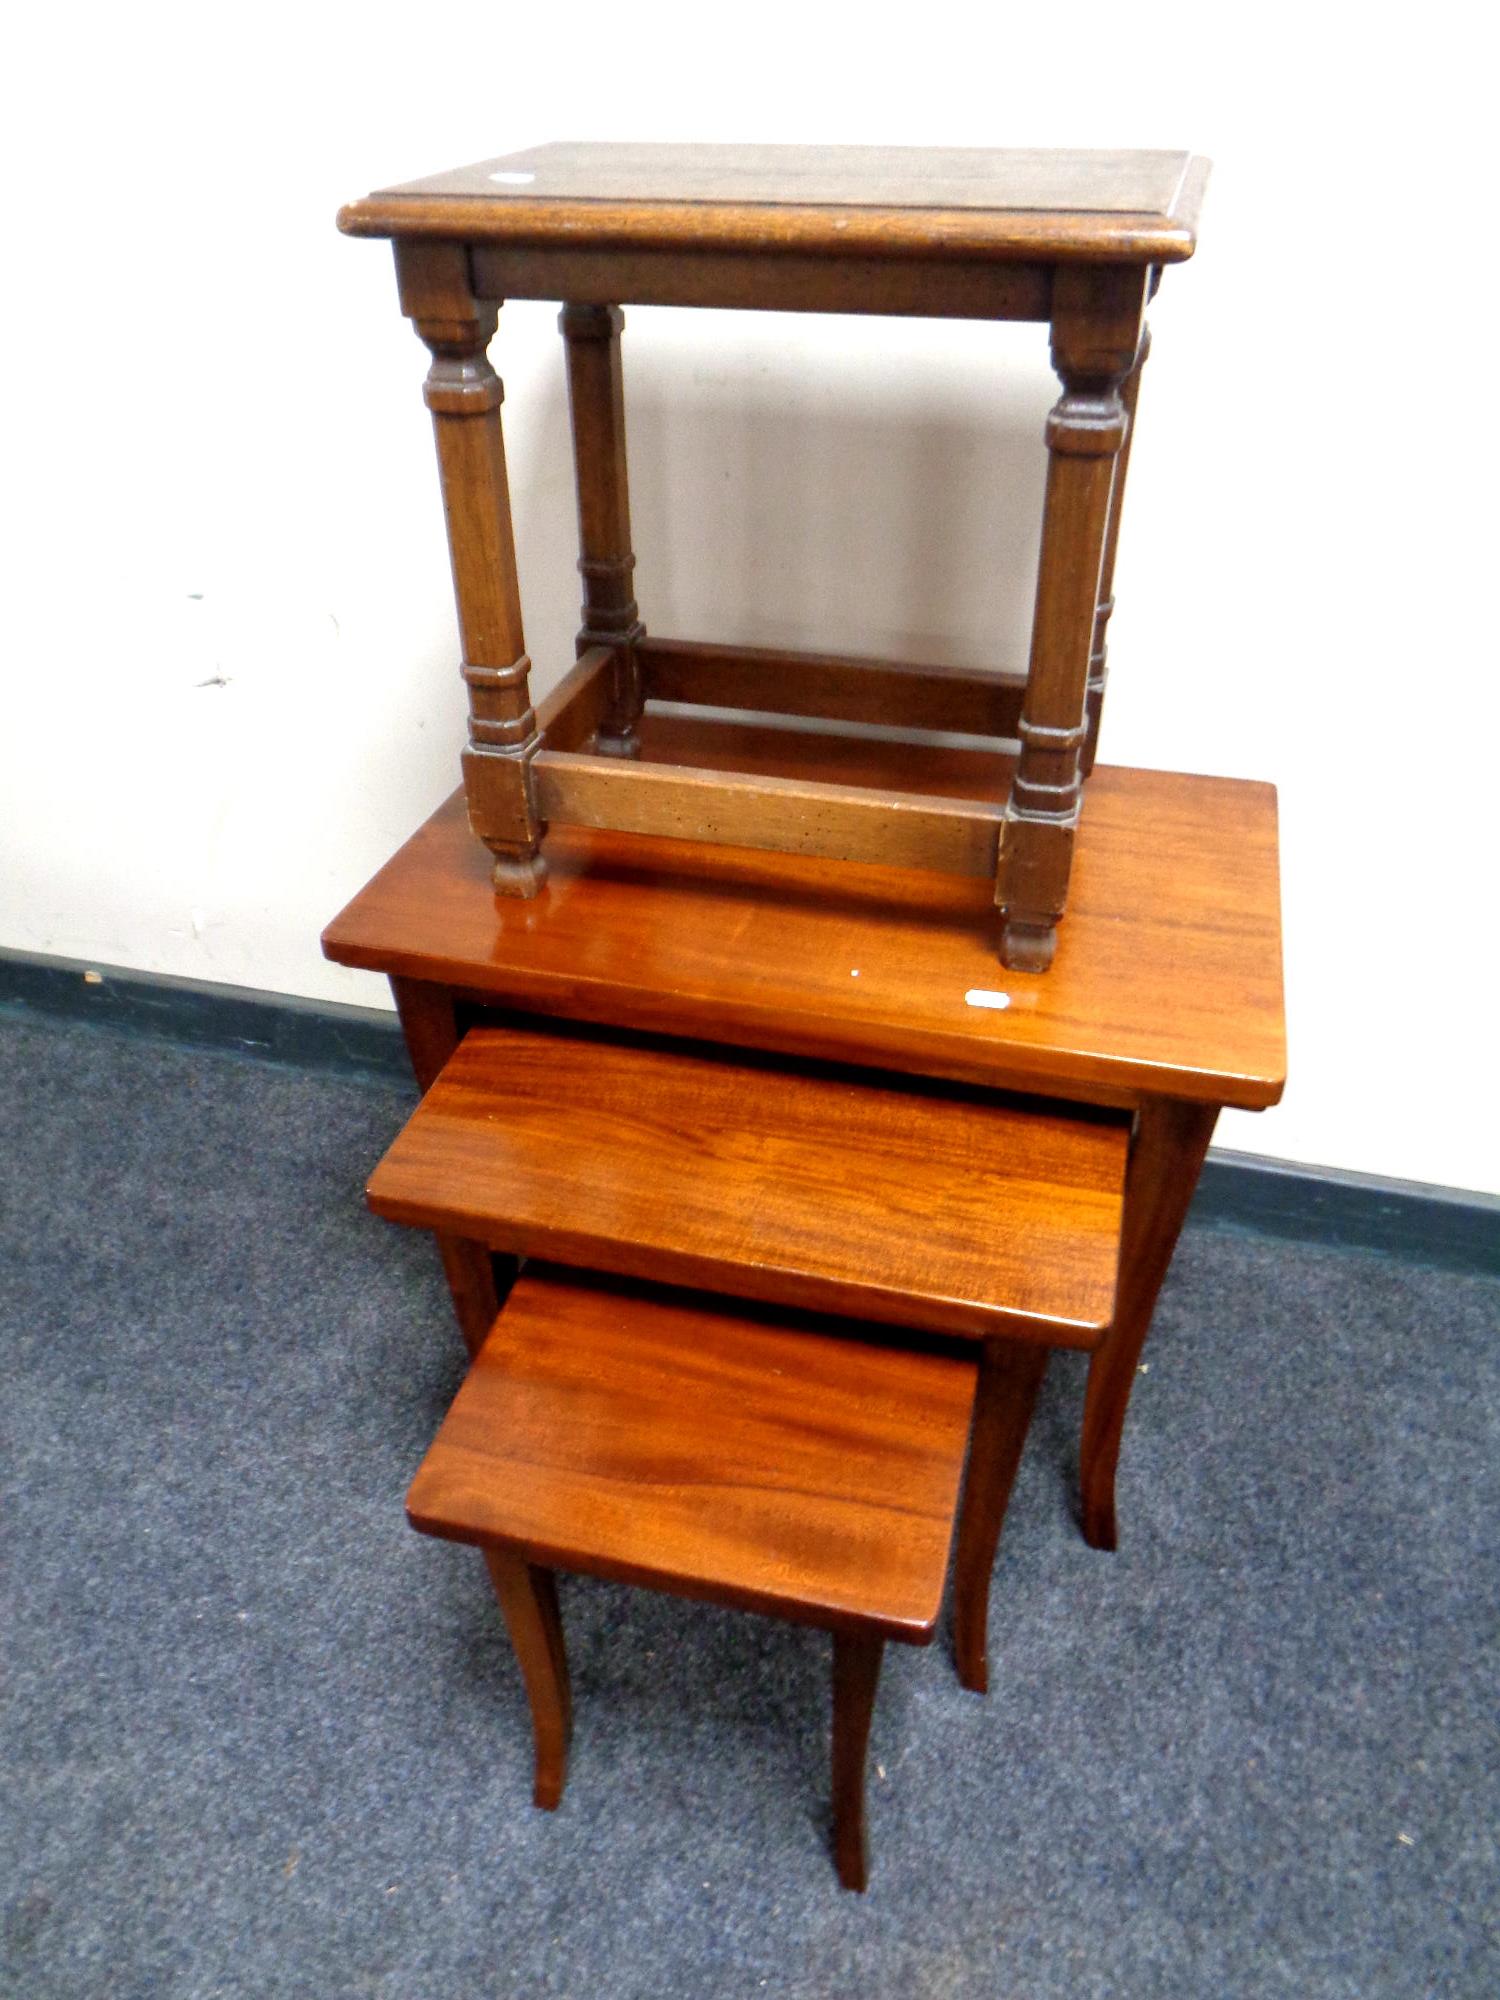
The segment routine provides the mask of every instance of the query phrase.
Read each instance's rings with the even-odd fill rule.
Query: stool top
[[[529,1264],[469,1372],[407,1496],[412,1526],[445,1539],[515,1548],[537,1562],[835,1629],[853,1629],[919,1644],[931,1639],[940,1607],[970,1425],[977,1368],[965,1357],[860,1339],[858,1328],[788,1315],[769,1318],[696,1294],[614,1284],[560,1268]]]
[[[492,159],[375,193],[341,210],[338,226],[351,236],[452,238],[530,246],[790,250],[826,253],[1098,260],[1161,264],[1191,257],[1209,162],[1181,151],[1078,150],[560,142]]]

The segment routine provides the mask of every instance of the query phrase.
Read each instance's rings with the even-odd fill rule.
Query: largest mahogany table
[[[1081,1452],[1083,1532],[1095,1547],[1116,1545],[1114,1477],[1126,1408],[1142,1346],[1221,1105],[1259,1111],[1280,1099],[1285,1071],[1275,791],[1265,784],[1099,766],[1079,838],[1069,915],[1049,973],[1000,972],[994,956],[994,913],[986,883],[943,875],[563,827],[549,837],[550,881],[528,902],[495,895],[486,850],[468,829],[461,792],[446,801],[325,931],[328,957],[390,976],[417,1079],[425,1090],[479,1009],[507,1009],[969,1082],[1133,1111],[1116,1319],[1090,1359]],[[845,783],[882,782],[898,754],[904,790],[1003,798],[1012,766],[996,755],[715,721],[648,709],[640,733],[645,758],[778,773],[792,766]],[[471,1245],[442,1245],[461,1320],[482,1336],[498,1308],[489,1261]]]

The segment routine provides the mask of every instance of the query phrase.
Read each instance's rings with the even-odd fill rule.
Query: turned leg
[[[497,306],[477,301],[470,291],[467,256],[459,245],[410,240],[395,244],[402,307],[433,355],[424,394],[433,416],[469,702],[469,736],[463,767],[470,825],[493,854],[493,884],[500,893],[530,897],[542,886],[546,871],[540,848],[542,825],[534,801],[531,761],[540,742],[529,694],[530,661],[525,654],[500,416],[503,388],[486,355],[497,324]]]
[[[1045,1346],[995,1341],[985,1345],[980,1363],[972,1432],[958,1532],[954,1590],[954,1641],[956,1665],[962,1686],[982,1694],[988,1691],[987,1616],[991,1578],[1005,1513],[1049,1353]]]
[[[884,1644],[881,1638],[835,1632],[833,1636],[833,1710],[832,1757],[834,1852],[840,1882],[849,1890],[864,1891],[868,1878],[868,1844],[865,1807],[865,1781],[867,1748]]]
[[[1048,421],[1049,464],[1028,679],[1018,731],[1020,750],[1000,834],[996,900],[1004,915],[1000,953],[1006,967],[1043,972],[1052,962],[1057,924],[1065,908],[1081,794],[1087,684],[1115,464],[1127,428],[1119,389],[1137,354],[1147,278],[1139,267],[1060,266],[1055,276],[1051,353],[1064,390]]]
[[[1134,433],[1141,374],[1150,350],[1150,332],[1143,326],[1136,360],[1120,389],[1125,418],[1125,436],[1116,460],[1111,490],[1104,552],[1100,576],[1086,694],[1086,738],[1082,755],[1083,776],[1088,777],[1095,764],[1107,675],[1107,626],[1114,608],[1113,583],[1120,523]]]
[[[1089,1364],[1081,1449],[1082,1520],[1085,1538],[1094,1548],[1116,1548],[1115,1474],[1127,1406],[1155,1304],[1192,1198],[1217,1117],[1218,1107],[1154,1098],[1143,1103],[1137,1115],[1128,1164],[1115,1317]]]
[[[636,725],[644,708],[636,646],[644,635],[634,595],[620,339],[624,314],[614,305],[566,304],[558,320],[565,339],[577,490],[580,551],[579,570],[585,583],[578,653],[600,644],[612,648],[612,694],[595,746],[601,754],[630,757],[639,753]]]
[[[434,1233],[459,1327],[471,1357],[477,1354],[492,1326],[517,1268],[516,1260],[494,1256],[485,1246],[466,1238]],[[434,983],[392,976],[390,981],[408,1052],[419,1089],[426,1092],[459,1042],[452,992]]]
[[[531,1708],[535,1747],[534,1804],[545,1809],[556,1809],[563,1794],[572,1721],[570,1684],[554,1573],[511,1552],[486,1547],[483,1552],[522,1673]]]

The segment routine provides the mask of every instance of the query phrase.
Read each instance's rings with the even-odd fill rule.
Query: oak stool
[[[571,1696],[555,1571],[581,1572],[825,1628],[833,1635],[833,1846],[840,1882],[857,1891],[867,1886],[864,1766],[884,1640],[927,1645],[939,1615],[974,1395],[975,1364],[955,1354],[838,1336],[807,1316],[753,1316],[697,1294],[592,1280],[567,1269],[536,1265],[524,1271],[473,1364],[408,1493],[408,1519],[421,1532],[478,1546],[484,1555],[528,1691],[535,1735],[534,1803],[554,1809],[562,1799],[571,1727]]]
[[[1105,684],[1105,640],[1129,444],[1147,339],[1144,312],[1165,265],[1191,257],[1208,163],[1179,152],[554,143],[373,194],[340,211],[346,234],[393,239],[401,303],[432,356],[425,394],[435,427],[470,710],[464,777],[471,828],[491,852],[496,890],[535,897],[547,877],[543,837],[552,822],[977,876],[993,882],[1006,966],[1046,971],[1066,904],[1085,775],[1092,769]],[[973,671],[648,637],[634,595],[620,347],[623,303],[1026,321],[1046,323],[1063,392],[1047,424],[1048,471],[1028,671]],[[507,298],[561,299],[573,428],[584,597],[577,666],[537,710],[531,702],[500,420],[502,387],[486,355]],[[640,756],[640,718],[651,700],[967,733],[1020,746],[1007,797],[945,797],[655,762]]]

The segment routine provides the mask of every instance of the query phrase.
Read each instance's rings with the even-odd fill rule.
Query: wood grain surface
[[[1002,972],[995,962],[995,921],[988,884],[935,874],[566,829],[548,835],[549,886],[524,907],[493,895],[485,851],[468,831],[461,794],[444,804],[326,929],[323,948],[335,961],[450,986],[489,1001],[546,1014],[1122,1104],[1157,1094],[1258,1110],[1278,1100],[1286,1079],[1275,790],[1266,784],[1099,766],[1090,781],[1076,846],[1067,917],[1049,973]],[[903,791],[1005,799],[1012,765],[1006,757],[662,715],[648,708],[640,729],[645,757],[880,786],[897,770]],[[969,992],[1000,992],[1005,1007],[971,1005]]]
[[[549,825],[581,826],[717,845],[748,846],[767,851],[937,870],[992,879],[1002,818],[1001,808],[983,800],[957,800],[764,776],[734,776],[721,771],[541,750],[532,763],[538,808]]]
[[[406,1505],[414,1527],[448,1539],[506,1547],[545,1567],[577,1570],[809,1623],[925,1644],[931,1637],[941,1601],[972,1404],[976,1367],[964,1357],[836,1336],[819,1327],[739,1316],[720,1303],[643,1288],[590,1283],[576,1273],[531,1266],[517,1284],[414,1481]]]
[[[865,1804],[865,1780],[868,1744],[877,1691],[883,1648],[881,1639],[835,1633],[832,1681],[833,1707],[832,1763],[833,1815],[833,1850],[840,1881],[845,1888],[861,1893],[868,1887],[869,1849]]]
[[[658,701],[1014,739],[1027,683],[1024,674],[901,663],[860,657],[647,638],[637,647],[647,696]]]
[[[981,1357],[972,1436],[955,1561],[953,1640],[955,1660],[962,1685],[977,1693],[988,1692],[987,1623],[990,1586],[1003,1523],[1048,1357],[1047,1350],[1009,1342],[987,1343]]]
[[[535,1758],[533,1796],[535,1806],[548,1811],[559,1806],[564,1789],[572,1722],[571,1686],[555,1579],[551,1570],[531,1564],[508,1549],[486,1546],[483,1553],[527,1691],[533,1724]]]
[[[531,299],[728,309],[1045,322],[1049,318],[1054,265],[1034,258],[1002,261],[978,255],[829,255],[819,247],[777,250],[772,258],[759,247],[731,250],[640,247],[627,241],[621,248],[503,242],[475,242],[468,253],[476,292],[489,299]]]
[[[1058,923],[1066,909],[1082,794],[1089,672],[1116,459],[1126,433],[1126,414],[1119,391],[1138,351],[1150,274],[1135,268],[1073,268],[1059,272],[1054,290],[1051,350],[1064,389],[1046,424],[1049,461],[1027,684],[1018,728],[1020,751],[1001,836],[996,901],[1006,915],[999,954],[1008,969],[1047,971],[1055,952]]]
[[[568,1263],[788,1305],[977,1337],[1008,1336],[1082,1348],[1094,1346],[1112,1316],[1129,1126],[1121,1116],[1018,1108],[993,1094],[952,1086],[870,1088],[868,1078],[517,1029],[471,1030],[369,1181],[369,1205],[388,1219]]]
[[[553,143],[379,191],[341,211],[339,227],[356,236],[427,235],[532,244],[818,249],[835,255],[869,252],[1084,257],[1160,264],[1190,257],[1208,164],[1181,151]]]

